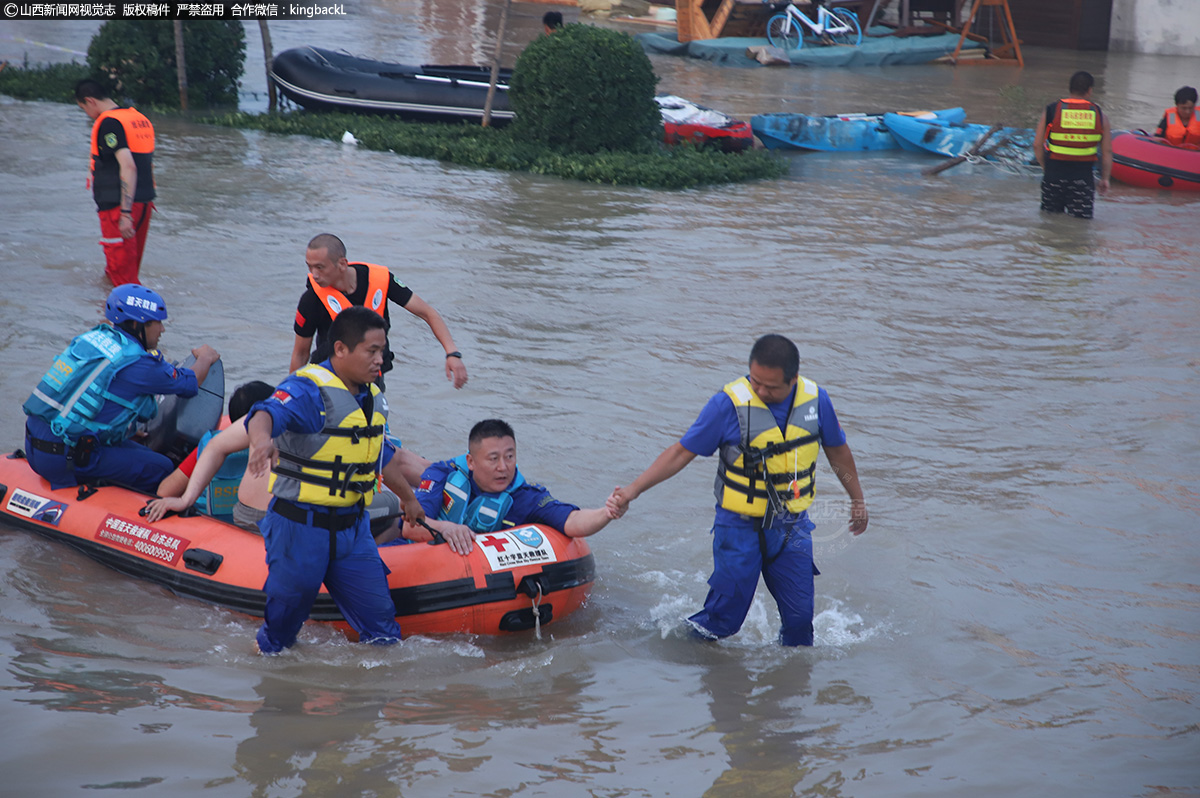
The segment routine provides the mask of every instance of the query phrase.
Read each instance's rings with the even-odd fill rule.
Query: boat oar
[[[967,160],[971,157],[977,155],[979,151],[993,135],[1004,126],[999,123],[995,124],[977,140],[968,152],[962,155],[953,157],[947,161],[922,170],[922,175],[927,176],[935,175]]]

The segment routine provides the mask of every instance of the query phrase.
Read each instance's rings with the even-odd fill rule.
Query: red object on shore
[[[1113,154],[1112,178],[1124,183],[1147,188],[1163,188],[1176,191],[1200,191],[1200,149],[1188,146],[1172,146],[1162,139],[1141,133],[1123,132],[1114,136],[1112,144]]]
[[[740,152],[750,147],[753,141],[753,132],[749,123],[673,95],[658,95],[654,98],[659,105],[664,125],[664,139],[667,144],[673,145],[686,141],[698,146],[712,144],[727,152]]]

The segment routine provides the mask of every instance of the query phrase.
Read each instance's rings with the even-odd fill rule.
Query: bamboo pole
[[[273,61],[273,49],[267,20],[259,19],[259,25],[264,55],[265,68],[269,102],[269,111],[275,111],[277,106],[277,89],[271,77],[271,72]]]
[[[490,126],[492,108],[499,72],[507,18],[511,4],[511,0],[505,0],[501,13],[499,24],[493,61],[490,74],[489,87],[485,103],[482,126],[486,127]]]

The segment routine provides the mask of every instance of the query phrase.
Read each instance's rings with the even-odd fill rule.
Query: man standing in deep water
[[[806,513],[814,498],[816,458],[823,445],[828,461],[851,499],[850,530],[856,536],[867,530],[868,514],[852,454],[825,389],[798,375],[799,353],[794,343],[780,334],[762,336],[751,349],[748,375],[728,384],[710,399],[690,429],[629,485],[615,489],[609,501],[615,514],[622,513],[641,493],[678,473],[696,457],[720,452],[715,487],[717,502],[713,531],[714,568],[703,610],[687,618],[697,636],[714,641],[737,633],[751,606],[760,573],[778,606],[782,622],[779,642],[786,646],[813,645],[814,577],[818,572],[813,562],[811,533],[815,526]]]
[[[1090,73],[1080,70],[1071,77],[1069,85],[1070,96],[1047,106],[1038,123],[1033,147],[1036,160],[1045,169],[1041,189],[1041,210],[1050,213],[1066,213],[1077,218],[1092,219],[1095,187],[1093,171],[1098,160],[1100,164],[1099,190],[1102,194],[1108,191],[1112,167],[1111,133],[1108,119],[1091,99],[1094,80]]]
[[[91,134],[91,169],[90,182],[99,217],[106,264],[105,272],[114,286],[140,282],[139,272],[149,226],[153,200],[156,196],[153,169],[155,142],[154,128],[147,118],[135,109],[119,107],[98,82],[86,78],[76,85],[75,98],[78,105],[93,122]]]

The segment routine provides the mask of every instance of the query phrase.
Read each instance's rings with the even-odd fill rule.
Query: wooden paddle
[[[922,175],[927,176],[932,176],[940,173],[967,160],[970,157],[977,155],[979,151],[993,135],[1003,127],[1003,125],[996,123],[989,130],[978,139],[966,154],[954,157],[945,162],[936,165],[922,170]]]

